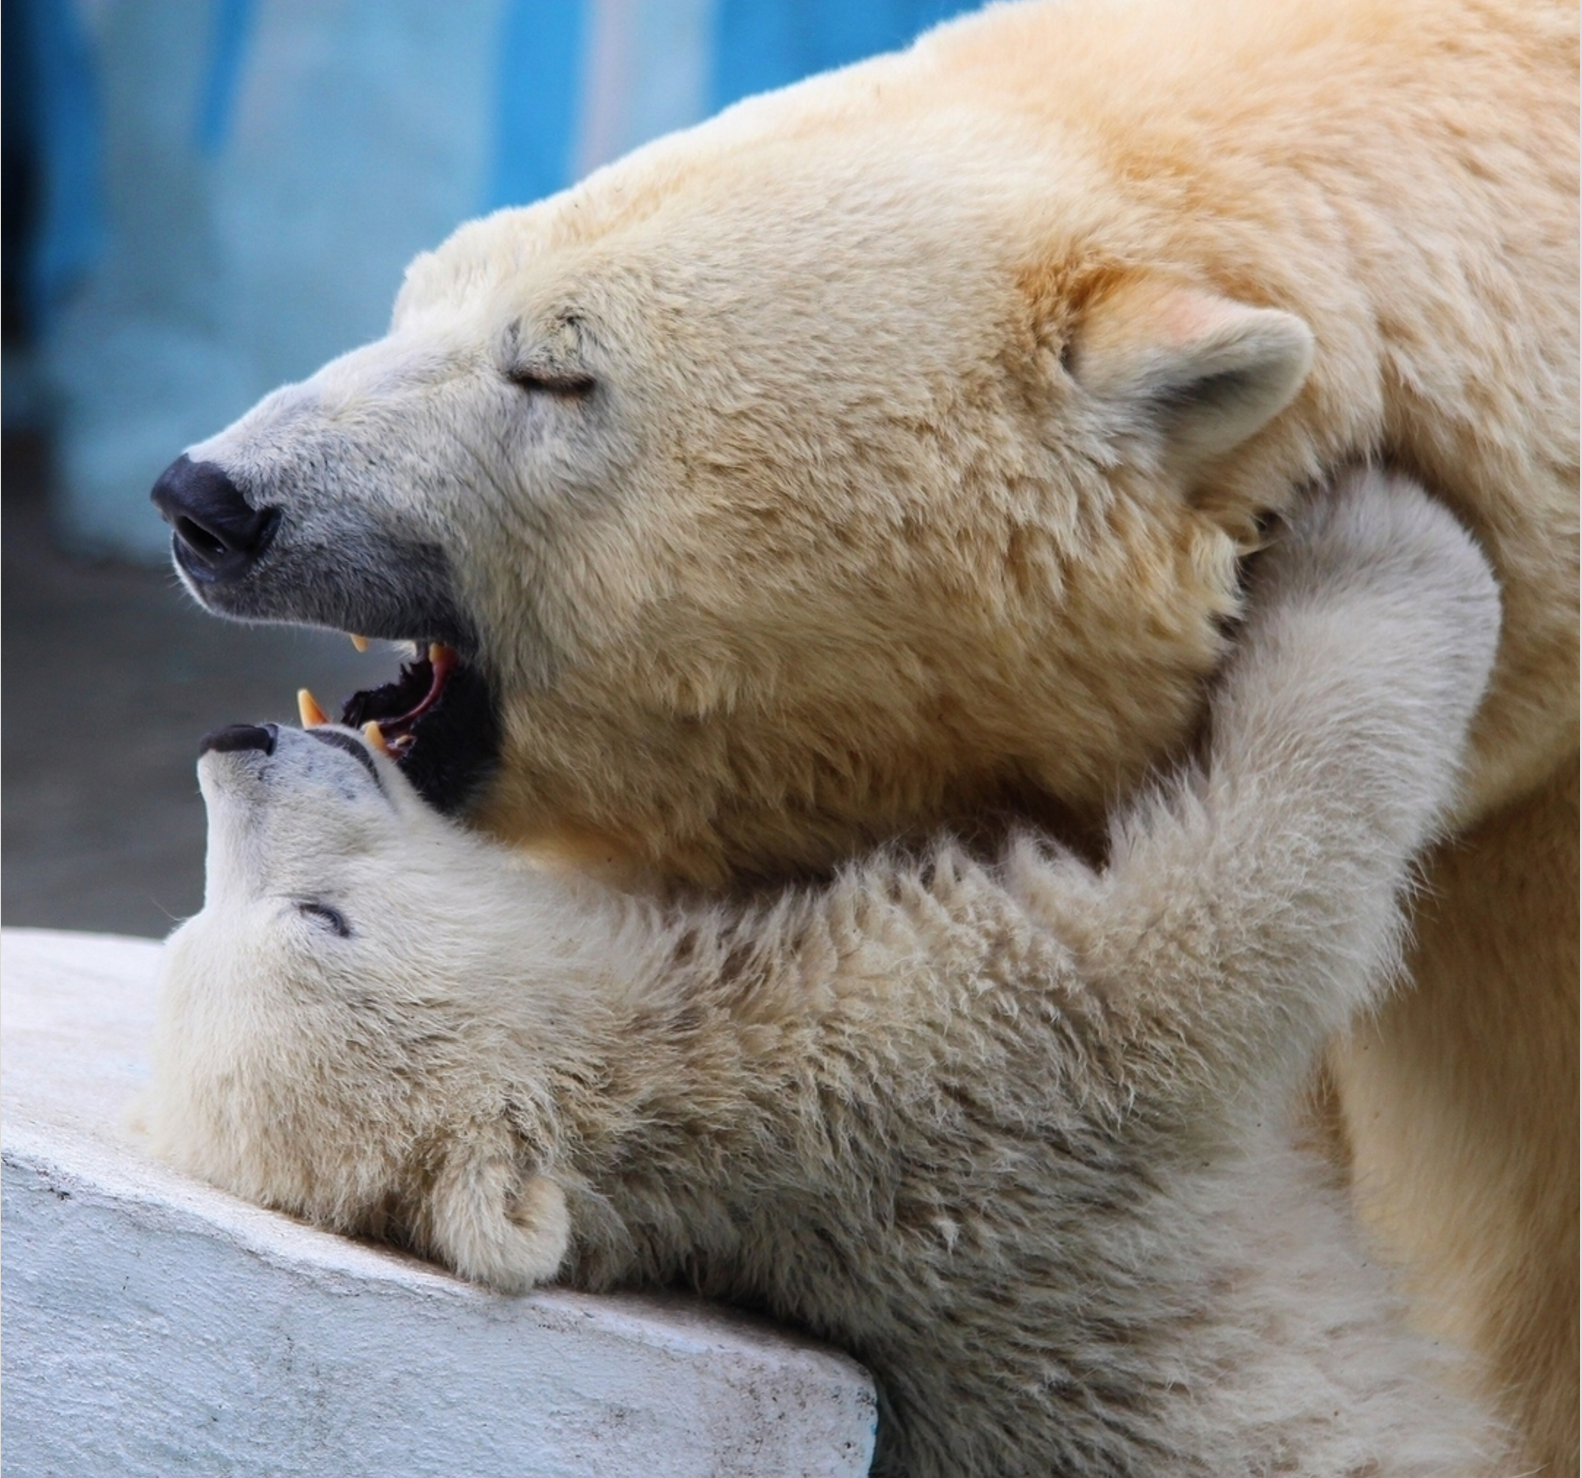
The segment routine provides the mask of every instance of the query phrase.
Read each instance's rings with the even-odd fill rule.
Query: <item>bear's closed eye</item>
[[[536,366],[516,368],[508,372],[508,378],[519,387],[531,391],[543,392],[574,399],[586,398],[594,390],[596,382],[591,375],[573,370]]]
[[[296,907],[300,913],[321,923],[341,938],[349,938],[352,932],[349,923],[341,912],[334,908],[314,900],[297,900]]]

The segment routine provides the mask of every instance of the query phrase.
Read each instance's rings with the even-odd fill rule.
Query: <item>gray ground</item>
[[[160,936],[202,904],[203,809],[194,778],[197,739],[227,721],[295,720],[295,691],[306,684],[333,711],[348,691],[392,678],[398,664],[387,651],[358,656],[344,637],[324,633],[232,625],[201,613],[167,570],[69,561],[50,540],[47,513],[47,460],[37,440],[7,437],[4,456],[2,725],[3,866],[0,913],[6,925],[46,926]]]

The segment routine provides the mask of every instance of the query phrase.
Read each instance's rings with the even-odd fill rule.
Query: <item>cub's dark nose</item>
[[[260,750],[267,755],[274,753],[279,727],[273,724],[260,725],[234,724],[211,731],[202,738],[199,749],[200,756],[211,751],[224,752]]]
[[[279,522],[279,509],[252,509],[226,473],[214,463],[192,461],[184,454],[166,469],[154,485],[150,498],[173,529],[174,552],[183,570],[197,580],[225,581],[236,579],[246,573],[268,545]]]

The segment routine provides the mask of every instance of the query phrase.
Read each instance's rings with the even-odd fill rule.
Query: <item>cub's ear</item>
[[[1068,346],[1067,367],[1075,379],[1110,415],[1113,435],[1143,443],[1171,470],[1187,479],[1253,435],[1294,398],[1312,366],[1313,333],[1301,319],[1282,311],[1258,308],[1172,281],[1141,276],[1100,291],[1086,304]]]

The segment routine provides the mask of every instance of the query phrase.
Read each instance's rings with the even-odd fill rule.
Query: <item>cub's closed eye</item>
[[[568,398],[585,398],[596,388],[596,381],[591,375],[569,370],[521,367],[507,371],[507,378],[520,388],[532,392],[545,393]]]
[[[295,904],[300,913],[329,929],[340,938],[350,937],[352,931],[346,918],[341,912],[334,908],[319,902],[310,900],[300,900]]]

